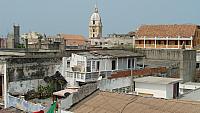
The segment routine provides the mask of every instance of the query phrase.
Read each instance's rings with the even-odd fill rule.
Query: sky
[[[140,25],[145,24],[183,24],[187,23],[196,24],[200,24],[200,10],[199,3],[200,5],[200,0],[0,0],[0,35],[6,36],[8,32],[12,32],[12,28],[13,24],[19,24],[21,27],[21,34],[27,32],[34,31],[47,34],[48,35],[54,35],[59,33],[72,34],[79,34],[88,37],[88,25],[89,19],[94,10],[95,3],[97,4],[102,19],[103,27],[103,35],[105,36],[112,33],[127,33],[136,30]]]

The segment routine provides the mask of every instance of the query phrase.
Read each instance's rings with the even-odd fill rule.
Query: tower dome
[[[101,21],[101,18],[98,12],[98,8],[96,7],[95,6],[95,11],[94,12],[91,16],[90,20],[92,21],[93,20],[97,21]]]
[[[97,7],[96,6],[95,4],[95,8],[93,13],[90,18],[89,23],[89,38],[98,38],[102,37],[102,24],[100,15]]]

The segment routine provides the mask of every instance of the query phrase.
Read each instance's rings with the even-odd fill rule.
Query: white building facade
[[[80,85],[77,83],[81,83],[94,82],[98,79],[100,75],[101,76],[104,78],[110,77],[115,71],[129,70],[133,69],[137,69],[137,61],[139,60],[143,60],[143,56],[141,55],[130,52],[123,52],[123,54],[121,50],[115,51],[117,50],[108,51],[110,50],[106,50],[103,52],[104,51],[98,52],[95,51],[91,52],[84,52],[76,54],[72,54],[71,57],[68,58],[64,57],[63,60],[63,65],[64,69],[63,70],[63,74],[66,79],[71,86],[76,86]],[[114,54],[114,53],[117,53],[115,57]]]

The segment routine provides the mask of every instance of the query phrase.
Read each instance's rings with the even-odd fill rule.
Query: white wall
[[[173,97],[173,84],[167,84],[166,87],[166,98],[168,99],[172,99]]]
[[[124,87],[131,86],[133,84],[132,79],[132,77],[125,77],[121,78],[109,79],[102,79],[99,83],[99,89],[103,91],[112,91],[112,89],[115,89]]]
[[[196,53],[196,61],[200,61],[200,53]]]
[[[141,83],[137,83],[136,81],[135,86],[135,91],[138,93],[140,93],[153,94],[153,97],[161,98],[165,98],[168,99],[170,96],[170,92],[167,94],[167,92],[166,94],[167,90],[170,90],[170,86],[168,87],[165,85],[155,84]],[[169,96],[168,98],[168,96],[169,94]]]
[[[74,67],[78,65],[78,61],[83,61],[84,63],[85,64],[80,67],[85,68],[86,68],[86,57],[80,55],[74,54],[72,54],[70,65],[70,67]],[[86,70],[83,71],[86,72]]]
[[[78,84],[76,81],[76,77],[80,75],[78,74],[76,74],[76,73],[72,71],[72,67],[74,67],[78,65],[78,61],[82,61],[84,62],[82,66],[81,64],[81,70],[83,74],[86,70],[86,57],[75,54],[71,54],[73,55],[69,58],[67,57],[63,57],[62,63],[63,65],[63,75],[64,77],[67,81],[69,86],[77,86]],[[67,60],[70,60],[70,68],[67,67]],[[81,81],[82,80],[84,83],[84,78],[85,78],[84,76],[83,81],[81,78],[81,77],[77,80]]]

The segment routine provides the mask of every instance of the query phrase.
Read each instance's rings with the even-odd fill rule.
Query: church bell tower
[[[101,18],[99,14],[98,8],[97,8],[95,4],[95,8],[93,13],[90,18],[89,23],[89,39],[100,39],[102,36],[102,28],[103,26],[102,25]]]

